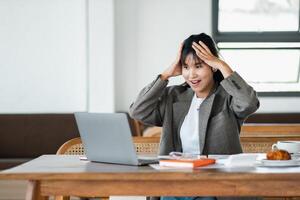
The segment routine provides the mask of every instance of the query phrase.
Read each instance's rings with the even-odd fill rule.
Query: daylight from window
[[[219,0],[218,11],[217,31],[221,35],[226,33],[229,42],[225,42],[220,39],[217,42],[220,52],[221,57],[226,60],[229,64],[260,92],[300,92],[300,52],[299,27],[299,0],[249,0],[245,1],[237,0]],[[292,33],[298,36],[290,42],[283,42],[277,39],[273,36],[275,42],[250,42],[247,40],[255,41],[261,37],[261,33],[280,34],[280,36],[289,37],[286,33]],[[243,41],[235,41],[235,36],[243,36],[244,33],[250,35],[243,37]]]
[[[299,24],[299,0],[248,0],[244,1],[238,0],[219,0],[219,31],[236,31],[241,32],[246,31],[250,32],[273,31],[297,31]]]
[[[232,49],[221,49],[220,54],[237,72],[249,82],[253,84],[255,88],[259,91],[300,91],[299,76],[299,72],[300,50],[296,50],[282,49],[278,50],[268,49],[240,49],[236,50]]]

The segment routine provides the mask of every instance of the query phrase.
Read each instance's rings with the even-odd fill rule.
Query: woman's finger
[[[207,59],[207,58],[204,54],[203,55],[200,51],[198,55],[197,53],[197,55],[201,60],[205,62]]]
[[[198,49],[194,46],[191,47],[196,51],[197,56],[201,57],[199,58],[203,60],[209,59],[206,57],[208,56],[204,54]]]
[[[208,55],[209,55],[205,49],[200,45],[195,42],[193,44],[198,50],[199,48],[199,52],[200,50],[203,54]]]
[[[183,46],[183,42],[181,42],[179,47],[178,50],[176,60],[176,62],[180,62],[182,52]]]
[[[203,49],[204,48],[211,56],[212,54],[210,50],[206,45],[206,44],[201,41],[199,41],[199,43]]]
[[[181,42],[179,48],[178,53],[179,51],[180,55],[183,48],[183,42]]]
[[[181,43],[178,50],[178,56],[180,59],[182,52],[183,46],[183,42],[181,42]]]
[[[193,43],[192,46],[195,51],[198,51],[205,55],[206,55],[205,50],[199,45],[195,43]]]
[[[201,52],[200,49],[197,48],[196,45],[192,44],[192,47],[195,51],[197,55]]]

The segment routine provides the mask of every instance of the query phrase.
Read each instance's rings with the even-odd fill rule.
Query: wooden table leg
[[[39,181],[29,181],[28,184],[26,194],[26,200],[48,200],[49,198],[50,197],[41,196],[40,184]]]
[[[70,197],[66,196],[57,196],[56,195],[55,200],[70,200]]]

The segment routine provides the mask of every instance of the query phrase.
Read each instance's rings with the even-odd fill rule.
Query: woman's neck
[[[195,94],[196,92],[196,97],[199,98],[205,98],[210,95],[212,91],[215,87],[215,83],[216,84],[214,80],[212,80],[210,84],[206,87],[204,91],[197,92],[196,90]]]

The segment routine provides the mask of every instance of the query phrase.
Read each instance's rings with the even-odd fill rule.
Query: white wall
[[[132,100],[136,95],[138,89],[136,75],[137,77],[137,25],[137,14],[138,6],[137,4],[139,0],[115,0],[115,65],[115,93],[116,111],[127,111],[130,104]]]
[[[88,22],[87,31],[89,32],[88,41],[88,67],[89,71],[88,78],[89,88],[87,96],[88,99],[87,110],[91,112],[115,112],[114,80],[114,8],[114,4],[112,0],[88,0]]]
[[[110,112],[114,111],[113,78],[114,59],[113,48],[114,33],[113,28],[113,1],[107,0],[32,0],[21,1],[17,0],[0,1],[0,102],[0,113],[62,113],[78,111],[95,111]]]
[[[0,76],[0,109],[1,113],[21,112],[43,112],[81,110],[86,109],[86,56],[85,5],[83,0],[71,0],[67,1],[55,0],[51,1],[41,0],[29,0],[25,1],[11,0],[9,1],[0,1]]]
[[[116,0],[115,3],[116,10],[115,14],[116,26],[116,77],[115,81],[116,89],[116,110],[121,111],[127,111],[130,104],[135,98],[140,89],[153,80],[159,74],[172,63],[176,56],[177,50],[181,41],[188,37],[189,35],[202,32],[211,33],[211,19],[210,15],[211,5],[210,0],[191,0],[187,1],[181,0]],[[184,79],[179,78],[170,81],[170,84],[181,83]]]

